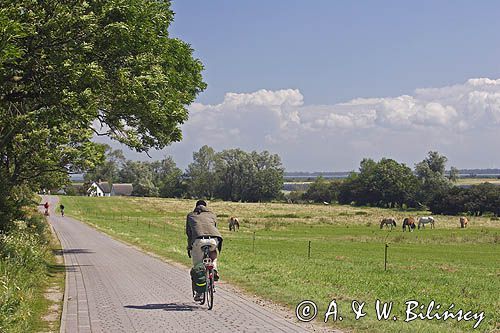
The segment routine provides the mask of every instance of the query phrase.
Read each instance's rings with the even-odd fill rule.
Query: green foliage
[[[199,151],[193,153],[193,162],[188,167],[186,174],[188,181],[187,185],[190,196],[197,198],[206,198],[210,199],[214,197],[216,186],[219,180],[215,171],[216,163],[216,154],[212,147],[206,146],[201,147]]]
[[[193,153],[193,162],[189,165],[186,173],[188,194],[192,197],[201,198],[218,198],[233,201],[268,201],[280,198],[283,181],[284,168],[278,155],[273,155],[266,151],[260,153],[254,152],[248,153],[240,149],[231,149],[216,153],[210,146],[203,146],[198,152]]]
[[[290,203],[302,203],[304,200],[304,196],[305,192],[303,191],[292,191],[286,195],[286,200]]]
[[[112,183],[118,181],[119,171],[122,167],[125,162],[125,158],[123,154],[122,150],[114,150],[108,145],[104,144],[100,146],[104,148],[105,160],[97,165],[92,169],[87,171],[84,175],[84,179],[86,183],[90,183],[94,181],[104,180]]]
[[[500,215],[500,187],[489,183],[483,183],[485,184],[476,185],[466,188],[453,187],[446,191],[442,191],[435,196],[433,201],[429,205],[430,210],[435,214],[466,214],[480,216],[488,212],[496,215]]]
[[[3,186],[6,182],[5,180],[0,178],[0,234],[2,231],[6,232],[15,227],[12,221],[23,219],[25,216],[25,212],[20,208],[32,204],[34,201],[34,196],[30,186],[27,184],[9,187],[10,186]]]
[[[365,159],[360,163],[360,173],[352,173],[349,177],[344,180],[340,186],[338,198],[339,202],[343,204],[369,205],[381,207],[401,207],[405,205],[409,207],[416,207],[415,194],[418,188],[418,181],[410,168],[391,159],[387,159],[383,158],[378,163],[370,159]]]
[[[249,202],[268,201],[280,197],[283,184],[284,167],[283,169],[279,155],[271,155],[268,151],[247,153],[239,149],[229,149],[216,154],[215,173],[218,180],[215,196],[224,200]]]
[[[123,165],[122,169],[119,172],[119,181],[126,183],[133,183],[133,190],[132,195],[139,196],[158,196],[158,189],[157,185],[153,182],[154,177],[152,165],[148,162],[127,160]]]
[[[449,172],[448,178],[450,181],[455,183],[456,182],[459,180],[459,170],[455,167],[451,167],[450,170],[450,174]]]
[[[437,194],[448,190],[451,186],[451,182],[445,175],[445,167],[447,159],[446,157],[434,151],[430,151],[427,158],[415,165],[415,172],[421,184],[418,192],[416,196],[418,201],[425,205],[429,205]]]
[[[326,202],[330,203],[333,201],[337,200],[339,192],[340,181],[329,181],[320,176],[311,184],[307,190],[303,195],[303,199],[312,201],[317,203]]]
[[[46,277],[47,270],[46,261],[50,255],[48,251],[47,242],[45,235],[45,223],[40,215],[36,215],[29,218],[27,222],[18,220],[13,228],[6,234],[0,234],[0,285],[0,332],[26,332],[33,331],[31,327],[39,314],[33,311]]]
[[[63,184],[67,174],[93,168],[103,160],[104,148],[91,141],[93,135],[108,135],[138,151],[146,151],[151,148],[161,148],[182,138],[179,126],[189,117],[186,108],[205,87],[201,75],[203,67],[200,61],[193,58],[191,46],[178,39],[169,38],[168,28],[174,16],[167,1],[130,0],[125,5],[121,0],[69,2],[17,0],[2,1],[0,16],[0,186],[4,191],[0,197],[0,207],[9,209],[10,213],[0,216],[2,226],[6,225],[20,207],[11,197],[10,193],[17,186],[28,186],[32,191],[48,184]],[[99,123],[101,127],[94,127],[94,122]]]
[[[151,164],[153,175],[153,182],[157,185],[160,198],[161,197],[180,197],[184,196],[186,190],[182,178],[183,175],[182,170],[177,167],[175,162],[171,156],[169,156],[164,159],[160,161],[156,161]]]

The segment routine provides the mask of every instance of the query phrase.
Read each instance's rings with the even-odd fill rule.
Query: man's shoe
[[[194,297],[194,301],[201,302],[203,299],[203,293],[200,293],[198,291]]]
[[[214,270],[214,281],[218,281],[219,279],[219,275],[217,270]]]

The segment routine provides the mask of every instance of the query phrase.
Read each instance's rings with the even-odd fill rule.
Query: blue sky
[[[220,102],[226,92],[251,92],[261,89],[299,88],[306,104],[332,104],[360,97],[377,97],[394,96],[411,93],[415,88],[444,86],[463,82],[472,77],[500,77],[500,22],[500,2],[496,1],[303,1],[197,1],[184,0],[172,2],[176,14],[171,33],[191,44],[206,67],[205,76],[209,88],[198,99],[204,103]]]
[[[149,153],[155,160],[171,154],[182,169],[192,161],[192,153],[206,143],[217,150],[232,148],[278,153],[288,171],[343,171],[356,169],[363,157],[375,158],[390,157],[411,166],[424,158],[428,151],[437,150],[449,158],[448,167],[452,165],[461,168],[485,168],[500,167],[500,154],[492,154],[493,145],[500,140],[500,53],[500,1],[267,1],[200,1],[181,0],[172,2],[175,18],[170,30],[171,35],[190,43],[205,66],[204,77],[208,87],[189,108],[191,117],[183,126],[184,140],[163,150]],[[126,151],[128,158],[143,159],[148,157]]]

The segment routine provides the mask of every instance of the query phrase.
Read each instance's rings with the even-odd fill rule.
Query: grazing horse
[[[409,232],[412,232],[415,228],[416,227],[415,223],[415,219],[411,217],[406,217],[408,218],[404,218],[403,223],[403,232],[405,232],[406,231],[406,227],[408,227]]]
[[[422,228],[425,228],[425,224],[431,223],[431,228],[434,228],[435,221],[433,217],[431,216],[427,216],[429,217],[423,217],[419,218],[418,223],[418,229],[420,229],[422,225]]]
[[[234,217],[230,217],[229,222],[229,231],[236,231],[236,227],[239,231],[239,222],[238,218]]]
[[[463,228],[467,227],[468,221],[469,220],[465,217],[463,216],[461,217],[460,218],[460,224],[461,228]]]
[[[389,218],[383,218],[380,223],[380,229],[382,229],[384,225],[387,226],[389,226],[390,224],[391,229],[396,226],[396,222],[395,218],[391,218],[393,217]]]

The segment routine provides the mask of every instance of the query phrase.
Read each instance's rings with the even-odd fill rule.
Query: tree
[[[254,191],[243,191],[242,200],[247,201],[267,201],[281,197],[284,179],[284,169],[282,166],[280,157],[276,154],[271,154],[267,151],[260,152],[260,154],[253,150],[249,157],[250,163],[255,167],[248,169],[254,172],[249,174],[248,177],[245,181],[248,183],[254,183],[254,186],[250,186],[248,187]]]
[[[240,149],[230,149],[217,153],[216,161],[216,176],[219,181],[216,188],[216,196],[224,200],[233,201],[240,201],[242,198],[242,190],[244,185],[246,191],[252,191],[253,189],[249,188],[254,184],[244,184],[245,173],[249,173],[244,170],[252,167],[249,162],[245,152]]]
[[[419,163],[415,165],[415,172],[421,184],[420,189],[417,195],[419,202],[428,205],[438,193],[446,192],[451,186],[450,180],[445,175],[445,169],[447,158],[434,151],[428,152],[428,157]]]
[[[147,162],[135,161],[127,160],[124,164],[122,168],[119,172],[119,181],[125,183],[133,183],[133,190],[132,195],[136,196],[147,197],[151,197],[158,196],[159,192],[157,185],[154,182],[155,174],[154,176],[153,168],[151,164]]]
[[[383,158],[378,162],[368,159],[364,159],[360,164],[360,172],[351,174],[348,178],[344,180],[339,189],[339,203],[354,203],[357,205],[371,205],[383,207],[400,207],[404,205],[413,207],[416,205],[415,194],[418,188],[418,181],[410,168],[391,159],[387,159]]]
[[[114,150],[108,145],[103,145],[105,150],[105,161],[102,163],[97,165],[91,170],[87,171],[84,175],[84,179],[86,183],[90,183],[93,181],[100,181],[98,180],[108,181],[112,183],[116,182],[118,180],[119,172],[126,160],[123,154],[123,150]]]
[[[425,159],[416,166],[417,175],[422,178],[426,177],[429,171],[435,174],[439,175],[444,176],[445,172],[445,168],[447,160],[447,157],[441,155],[436,151],[430,151],[427,158]],[[422,169],[419,168],[422,167]]]
[[[180,40],[169,37],[168,28],[173,17],[169,1],[130,0],[125,4],[120,0],[98,1],[50,1],[4,0],[0,12],[0,144],[0,228],[4,229],[7,222],[20,212],[19,200],[14,195],[15,186],[30,192],[39,188],[43,177],[49,173],[66,174],[90,169],[103,161],[104,149],[91,141],[93,135],[107,135],[140,152],[155,148],[161,149],[170,143],[181,139],[180,125],[188,118],[187,107],[206,86],[201,77],[202,63],[193,57],[191,47]],[[100,128],[93,126],[94,122],[101,124]]]
[[[337,181],[329,181],[320,175],[309,187],[302,197],[306,200],[311,200],[318,203],[325,202],[331,203],[332,201],[337,200],[338,196],[339,189],[340,183]]]
[[[429,209],[435,214],[448,214],[452,215],[465,213],[479,216],[486,212],[492,213],[496,215],[500,215],[500,189],[499,187],[489,183],[484,183],[466,188],[452,187],[447,190],[437,193],[434,198],[429,204]]]
[[[177,167],[175,162],[171,156],[169,156],[164,159],[160,161],[154,162],[151,164],[153,173],[153,182],[158,188],[160,197],[182,197],[185,193],[185,187],[182,181],[182,171]]]
[[[216,162],[216,154],[213,148],[205,145],[200,148],[198,152],[193,152],[193,162],[189,165],[186,173],[188,192],[192,197],[199,198],[206,198],[210,199],[214,197],[215,190],[217,182],[218,182],[215,170]]]
[[[266,151],[259,154],[258,152],[247,153],[239,149],[229,149],[216,154],[215,174],[218,181],[215,193],[216,196],[224,200],[237,201],[248,201],[252,202],[261,201],[267,201],[280,197],[283,185],[283,177],[284,169],[281,164],[281,160],[278,155],[273,155]]]
[[[458,181],[459,177],[460,174],[458,169],[457,168],[452,166],[450,169],[450,172],[448,178],[451,182],[455,182],[454,183]]]

